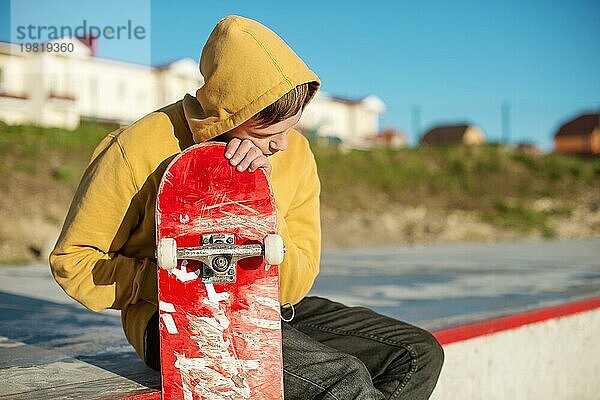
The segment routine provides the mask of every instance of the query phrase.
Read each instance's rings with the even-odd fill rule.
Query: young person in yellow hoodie
[[[294,305],[293,320],[282,323],[285,399],[427,399],[436,384],[443,360],[443,351],[431,334],[414,326],[377,314],[365,308],[351,308],[319,297],[305,297],[319,271],[320,248],[319,183],[315,161],[306,139],[293,129],[306,105],[314,96],[320,85],[319,79],[276,34],[255,21],[230,15],[218,22],[202,51],[199,69],[206,82],[196,93],[143,117],[132,125],[109,134],[95,150],[76,193],[50,261],[54,277],[67,294],[92,310],[120,309],[126,337],[146,364],[159,369],[154,207],[158,185],[165,168],[175,155],[193,144],[213,140],[227,141],[225,157],[241,171],[262,168],[270,175],[277,206],[279,231],[287,250],[281,267],[281,304]],[[293,312],[285,307],[282,312],[288,319]]]

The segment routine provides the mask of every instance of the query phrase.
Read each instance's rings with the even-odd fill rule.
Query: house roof
[[[360,104],[363,98],[355,99],[350,98],[336,95],[327,95],[327,96],[330,100],[342,103],[351,105]]]
[[[90,50],[90,55],[95,57],[96,53],[97,41],[97,37],[93,35],[87,35],[89,36],[82,37],[78,36],[74,38],[78,40],[82,43]]]
[[[368,95],[363,97],[357,98],[352,98],[322,93],[324,92],[320,92],[316,95],[322,99],[326,99],[331,101],[340,103],[348,105],[361,105],[365,107],[369,108],[379,114],[383,114],[386,110],[385,103],[378,96],[374,95]]]
[[[19,45],[8,42],[0,40],[0,49],[8,51],[12,49],[17,49]]]
[[[600,126],[600,113],[591,113],[589,114],[584,114],[579,116],[574,119],[567,122],[560,127],[558,131],[555,135],[555,137],[591,133],[592,131]]]
[[[198,68],[198,63],[191,58],[185,57],[171,62],[154,66],[155,70],[160,71],[169,71],[195,78],[201,77]]]
[[[453,143],[462,141],[463,136],[467,130],[471,125],[465,124],[457,124],[459,125],[454,125],[438,126],[431,129],[423,136],[422,141],[424,143]]]

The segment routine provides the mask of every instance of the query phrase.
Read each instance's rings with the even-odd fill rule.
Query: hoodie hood
[[[258,22],[238,16],[229,16],[220,20],[210,35],[203,49],[200,61],[200,72],[204,78],[205,84],[197,90],[196,97],[187,94],[183,101],[185,116],[196,143],[207,141],[238,126],[300,84],[311,83],[307,103],[314,97],[320,85],[319,79],[278,35]]]

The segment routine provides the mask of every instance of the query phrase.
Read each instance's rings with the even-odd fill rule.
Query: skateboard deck
[[[278,265],[283,257],[283,243],[277,234],[275,201],[267,176],[262,170],[238,172],[224,156],[224,143],[206,143],[193,146],[176,156],[166,169],[159,187],[156,203],[156,229],[158,272],[159,318],[162,386],[162,399],[283,399],[283,389]]]

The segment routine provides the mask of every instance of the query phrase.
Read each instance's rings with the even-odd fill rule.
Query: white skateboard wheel
[[[177,266],[177,246],[176,241],[172,238],[164,238],[159,240],[157,248],[157,258],[158,266],[163,269],[170,270]]]
[[[264,256],[265,262],[269,265],[278,265],[282,263],[285,249],[283,241],[280,235],[274,234],[269,234],[263,239],[264,247]]]

